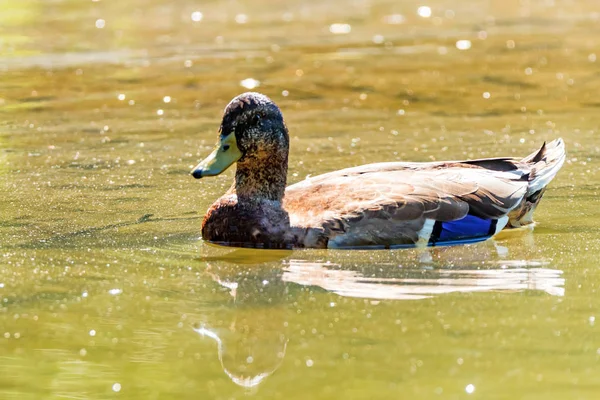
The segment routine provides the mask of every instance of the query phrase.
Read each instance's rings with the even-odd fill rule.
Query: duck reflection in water
[[[287,311],[287,285],[281,277],[282,270],[275,267],[280,265],[281,261],[259,264],[249,264],[247,269],[238,264],[244,260],[236,259],[236,254],[209,262],[205,273],[229,295],[225,305],[232,308],[233,313],[222,313],[231,316],[225,324],[216,322],[213,327],[208,321],[193,328],[201,337],[213,339],[216,343],[218,358],[225,373],[235,384],[248,389],[255,388],[280,367],[285,357],[288,341],[286,317]],[[277,252],[271,252],[270,256],[277,256]]]
[[[201,260],[207,264],[206,275],[227,293],[227,304],[233,308],[232,317],[217,328],[208,321],[193,328],[197,333],[216,342],[218,358],[226,375],[236,384],[246,388],[255,388],[276,371],[283,363],[289,342],[288,323],[297,312],[295,303],[307,287],[317,291],[321,290],[345,297],[379,300],[418,300],[451,293],[486,292],[513,292],[536,291],[555,296],[564,296],[564,282],[561,270],[552,268],[546,260],[531,260],[531,252],[535,250],[531,235],[526,233],[521,239],[529,245],[520,247],[525,253],[509,259],[507,248],[495,242],[488,242],[467,247],[453,247],[411,251],[351,252],[263,251],[240,249],[219,256],[205,257]],[[331,302],[331,296],[323,296],[323,301]]]

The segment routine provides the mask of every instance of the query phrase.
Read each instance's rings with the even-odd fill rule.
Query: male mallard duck
[[[202,223],[202,238],[210,242],[232,246],[278,248],[387,248],[442,245],[477,242],[491,237],[503,229],[532,224],[532,214],[547,186],[565,161],[564,143],[560,138],[543,145],[540,150],[522,159],[507,157],[474,160],[418,163],[391,162],[372,164],[340,170],[309,178],[286,188],[289,144],[288,132],[280,109],[267,96],[250,92],[235,97],[226,107],[220,128],[219,142],[215,150],[191,172],[195,178],[218,175],[237,162],[234,185],[209,208]]]

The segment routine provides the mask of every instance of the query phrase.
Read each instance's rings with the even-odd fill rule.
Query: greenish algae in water
[[[184,1],[122,2],[5,2],[0,18],[0,273],[0,399],[145,399],[316,398],[443,398],[596,399],[600,391],[598,269],[600,246],[598,109],[600,20],[595,1],[489,1],[476,7],[465,1],[324,3],[315,2],[194,4]],[[199,223],[206,208],[229,187],[233,173],[198,183],[188,176],[190,168],[213,147],[223,106],[253,82],[281,106],[292,136],[289,183],[334,169],[378,161],[409,160],[419,161],[527,154],[546,140],[564,137],[570,157],[538,208],[536,230],[509,233],[486,243],[425,251],[317,251],[271,252],[215,248],[199,240]],[[471,41],[468,50],[457,49],[459,40]]]

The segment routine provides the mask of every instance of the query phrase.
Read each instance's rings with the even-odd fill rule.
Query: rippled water
[[[600,255],[599,166],[600,14],[595,0],[384,1],[284,2],[98,1],[7,1],[0,16],[0,399],[221,399],[440,398],[596,399],[600,392],[600,335],[594,321],[600,316],[598,259]],[[536,230],[514,232],[480,244],[420,251],[259,251],[223,249],[199,241],[200,220],[207,207],[230,186],[232,173],[196,182],[187,173],[213,146],[222,110],[230,98],[248,89],[263,91],[281,106],[292,135],[289,183],[329,170],[378,161],[408,160],[417,161],[528,154],[547,140],[563,136],[570,156],[538,208]]]

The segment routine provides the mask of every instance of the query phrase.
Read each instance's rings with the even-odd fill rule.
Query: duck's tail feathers
[[[552,180],[556,175],[564,163],[566,156],[564,141],[560,138],[544,144],[538,151],[524,158],[522,161],[531,165],[531,171],[529,177],[529,184],[527,196],[532,196],[544,189]]]
[[[533,213],[540,201],[545,191],[546,187],[555,176],[563,164],[566,156],[564,143],[562,139],[558,139],[543,145],[540,150],[522,159],[522,162],[530,165],[529,182],[528,191],[519,206],[512,210],[509,214],[509,221],[507,227],[512,228],[516,228],[532,224],[533,222]]]

